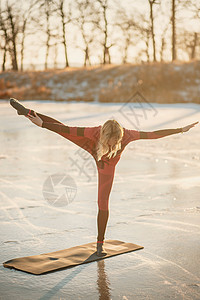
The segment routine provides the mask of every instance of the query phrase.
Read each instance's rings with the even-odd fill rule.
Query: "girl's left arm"
[[[171,129],[166,129],[149,132],[132,130],[127,129],[125,130],[126,136],[126,142],[128,143],[135,140],[142,139],[156,139],[164,137],[170,135],[178,133],[182,133],[187,131],[191,128],[195,126],[195,125],[200,122],[196,122],[181,128]]]
[[[146,132],[140,131],[140,139],[155,139],[164,137],[170,135],[178,133],[182,133],[187,131],[191,128],[195,126],[198,122],[198,121],[196,122],[181,128],[171,129],[158,130],[156,131],[150,132]]]
[[[170,135],[179,133],[183,132],[183,128],[178,128],[174,129],[168,129],[160,130],[149,132],[140,131],[140,139],[155,139],[164,137]]]

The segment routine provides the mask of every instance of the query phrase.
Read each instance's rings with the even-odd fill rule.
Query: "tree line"
[[[30,53],[36,42],[38,49],[44,48],[44,69],[48,69],[49,55],[53,48],[55,68],[58,57],[58,51],[62,46],[62,59],[65,63],[66,68],[70,66],[69,55],[69,49],[73,43],[73,47],[80,49],[84,55],[83,64],[84,66],[92,64],[91,57],[96,58],[100,64],[108,64],[112,63],[112,53],[119,52],[121,63],[136,62],[142,62],[173,61],[179,59],[199,59],[200,55],[200,32],[196,29],[187,29],[186,25],[187,21],[200,22],[200,2],[197,0],[143,0],[142,2],[145,7],[139,6],[133,9],[130,7],[123,7],[119,0],[31,0],[24,2],[22,0],[16,1],[8,0],[0,1],[0,51],[1,67],[2,71],[6,71],[6,66],[10,65],[12,70],[19,70],[23,71],[25,54]],[[134,52],[133,49],[140,49]],[[185,17],[180,17],[182,13]]]

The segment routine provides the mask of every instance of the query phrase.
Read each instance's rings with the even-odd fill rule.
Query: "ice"
[[[103,260],[44,275],[37,276],[0,266],[0,299],[7,299],[103,299],[160,299],[200,299],[200,138],[200,128],[199,124],[187,132],[153,140],[140,140],[130,143],[125,149],[117,166],[112,190],[110,196],[110,212],[105,239],[115,239],[142,245],[144,249]],[[97,234],[96,218],[97,214],[97,170],[91,170],[86,174],[72,166],[70,158],[76,157],[79,147],[57,134],[35,125],[26,118],[17,114],[7,101],[1,101],[0,106],[0,200],[1,210],[0,219],[1,231],[0,238],[1,262],[14,258],[51,252],[95,241]],[[148,111],[132,102],[124,112],[125,104],[69,102],[35,101],[25,101],[24,104],[38,112],[48,115],[70,126],[98,126],[110,118],[114,118],[128,129],[139,129],[145,131],[181,127],[200,120],[200,105],[191,103],[183,104],[146,104]],[[50,205],[43,195],[43,184],[48,177],[58,173],[69,174],[74,180],[78,191],[73,201],[67,205],[59,207]]]

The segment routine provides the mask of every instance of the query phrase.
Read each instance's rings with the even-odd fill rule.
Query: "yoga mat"
[[[107,258],[121,254],[145,248],[138,245],[117,240],[105,240],[104,243],[104,248],[108,255],[101,257],[96,256],[96,242],[81,245],[66,249],[53,252],[36,255],[18,258],[12,259],[3,263],[3,267],[13,268],[33,274],[38,275],[53,271],[71,267]]]

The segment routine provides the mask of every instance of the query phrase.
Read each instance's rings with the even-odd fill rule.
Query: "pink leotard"
[[[100,161],[97,161],[96,154],[96,148],[98,140],[100,135],[101,125],[92,127],[77,127],[67,126],[60,122],[54,119],[49,118],[47,123],[45,120],[44,115],[37,113],[44,121],[43,122],[42,127],[50,130],[59,134],[82,148],[87,151],[92,155],[95,160],[98,172],[98,205],[99,209],[104,210],[108,210],[109,204],[109,197],[111,190],[113,182],[115,171],[115,167],[120,159],[121,155],[127,144],[133,141],[140,139],[155,139],[163,137],[167,135],[180,132],[180,129],[172,129],[162,130],[151,132],[145,132],[127,129],[123,127],[124,133],[121,143],[121,148],[115,157],[110,159],[105,156],[108,154],[103,155]]]

